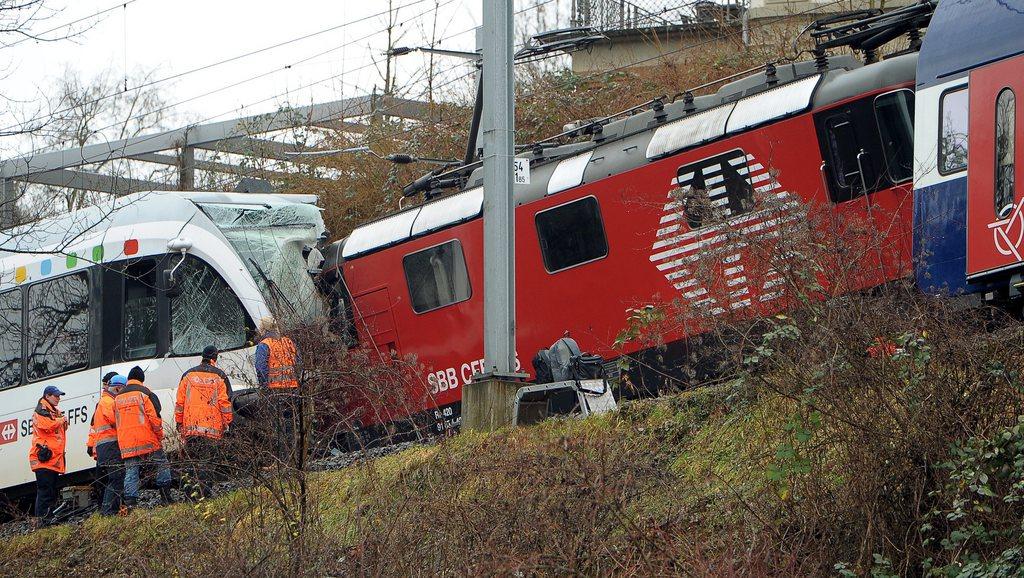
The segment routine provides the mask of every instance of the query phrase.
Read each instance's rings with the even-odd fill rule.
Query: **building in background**
[[[747,50],[751,48],[767,48],[769,53],[776,53],[778,43],[789,39],[809,22],[826,14],[874,8],[889,9],[909,4],[915,0],[726,0],[719,2],[708,0],[574,0],[571,9],[571,26],[592,26],[608,38],[597,43],[588,50],[574,53],[572,63],[573,72],[584,74],[629,67],[660,65],[666,63],[684,64],[690,59],[711,53]]]

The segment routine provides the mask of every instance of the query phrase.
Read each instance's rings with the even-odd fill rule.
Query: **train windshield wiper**
[[[277,302],[282,302],[287,306],[291,313],[297,313],[294,307],[289,301],[275,281],[270,278],[256,261],[250,257],[249,260],[273,294],[273,296]]]

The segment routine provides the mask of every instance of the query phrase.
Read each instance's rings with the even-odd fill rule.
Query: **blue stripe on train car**
[[[936,295],[964,295],[991,290],[992,286],[987,284],[968,283],[966,279],[966,192],[967,180],[965,176],[915,190],[914,209],[914,252],[915,274],[917,285],[925,293]]]

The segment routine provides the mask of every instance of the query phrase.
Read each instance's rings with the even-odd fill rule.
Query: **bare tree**
[[[8,64],[2,51],[27,41],[40,42],[55,42],[69,39],[80,34],[90,26],[89,19],[82,19],[71,24],[52,27],[38,30],[59,13],[48,0],[0,0],[0,68],[0,78],[5,77]],[[24,110],[24,104],[15,100],[4,90],[0,88],[0,101],[7,101],[10,115],[3,120],[4,127],[0,128],[0,137],[33,133],[47,123],[48,116],[42,113],[41,108],[29,111]],[[22,113],[21,121],[13,120],[18,112]],[[82,24],[78,29],[73,24]]]
[[[402,24],[398,19],[399,14],[401,7],[396,9],[393,5],[393,0],[388,0],[388,10],[384,25],[387,36],[387,48],[383,72],[378,65],[378,71],[382,78],[384,83],[383,90],[383,95],[391,95],[394,90],[396,80],[395,76],[396,72],[391,51],[396,45],[406,34],[406,30],[400,30]]]
[[[129,85],[146,87],[125,92],[121,86],[125,79],[109,70],[91,78],[84,77],[76,70],[69,68],[53,84],[49,106],[54,111],[47,125],[36,130],[35,137],[42,141],[44,148],[81,147],[99,142],[129,138],[143,134],[169,128],[174,117],[168,110],[167,104],[156,87],[147,85],[151,83],[153,72],[136,72],[128,78]],[[94,203],[100,193],[46,186],[27,189],[33,214],[41,216],[58,211],[72,211]],[[153,168],[134,161],[123,159],[106,159],[91,166],[92,171],[117,177],[139,177],[158,181],[168,178],[173,168]]]

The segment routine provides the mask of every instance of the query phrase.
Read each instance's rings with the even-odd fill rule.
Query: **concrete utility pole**
[[[514,157],[513,48],[513,0],[483,0],[483,92],[486,96],[483,109],[484,187],[483,215],[484,237],[484,346],[485,372],[497,377],[511,376],[515,369],[515,299],[513,161]]]

